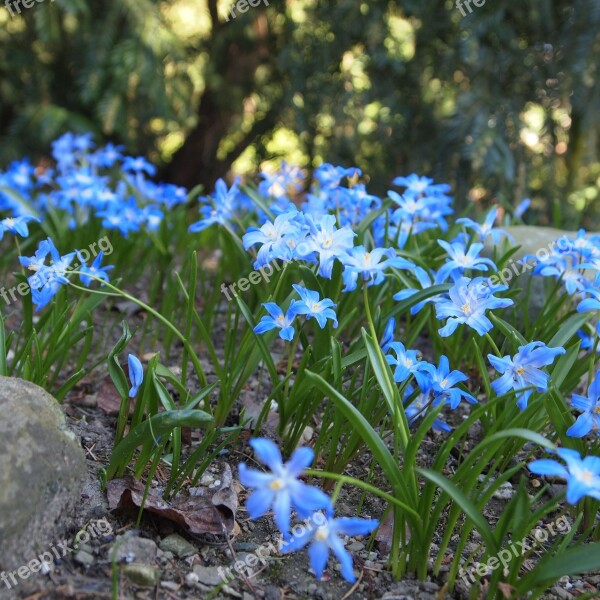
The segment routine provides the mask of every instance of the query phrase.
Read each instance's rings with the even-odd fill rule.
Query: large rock
[[[0,377],[0,575],[3,571],[12,572],[29,563],[61,539],[61,519],[72,504],[80,498],[80,491],[86,470],[84,453],[75,436],[68,429],[60,406],[54,398],[38,386],[20,379]],[[0,598],[8,597],[7,586],[0,581]],[[18,589],[22,590],[26,581],[19,580]]]

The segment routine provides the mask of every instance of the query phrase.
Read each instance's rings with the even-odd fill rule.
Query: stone
[[[221,584],[223,580],[218,567],[208,567],[200,565],[195,565],[193,571],[197,578],[199,582],[206,585],[211,586],[215,586]]]
[[[19,379],[0,376],[0,541],[0,571],[11,571],[27,563],[60,539],[66,528],[69,512],[80,498],[86,471],[85,455],[75,435],[69,431],[60,404],[46,391],[30,382]]]
[[[161,540],[160,545],[161,550],[170,552],[175,556],[182,558],[184,558],[197,553],[196,547],[181,536],[177,534],[172,534]]]
[[[80,550],[76,552],[73,558],[75,562],[87,568],[93,564],[94,560],[94,556],[85,550]]]
[[[177,583],[173,582],[166,581],[160,583],[161,588],[163,588],[174,592],[178,591],[180,586]]]
[[[114,551],[114,560],[118,563],[124,562],[127,563],[133,563],[150,564],[154,563],[157,557],[158,548],[154,541],[152,540],[131,535],[118,536],[113,545],[110,555],[113,556]]]
[[[124,565],[122,568],[122,573],[133,583],[141,587],[154,587],[159,582],[160,576],[159,570],[155,567],[150,565],[134,563],[135,564]]]
[[[496,499],[507,501],[511,499],[514,495],[516,493],[511,483],[506,481],[505,483],[501,484],[497,490],[493,493],[493,497]]]

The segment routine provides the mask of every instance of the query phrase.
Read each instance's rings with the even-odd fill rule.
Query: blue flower
[[[199,202],[206,204],[199,209],[204,218],[188,227],[190,232],[200,232],[214,224],[225,225],[235,218],[237,212],[240,206],[242,194],[239,189],[240,178],[236,178],[229,190],[226,183],[222,178],[218,180],[215,185],[215,190],[211,197],[203,197],[199,198]]]
[[[586,298],[580,302],[577,308],[577,312],[600,311],[600,290],[591,288],[585,291],[593,297]]]
[[[424,269],[420,267],[416,267],[413,272],[421,288],[420,290],[416,288],[410,288],[404,289],[396,293],[393,297],[395,301],[401,301],[411,297],[417,293],[428,288],[445,282],[446,277],[441,278],[439,273],[432,272],[428,272]],[[421,311],[427,303],[434,302],[443,296],[438,295],[433,297],[428,298],[414,305],[411,309],[411,314],[414,315]]]
[[[387,323],[381,340],[380,342],[380,346],[384,353],[388,351],[393,341],[394,343],[394,335],[396,324],[395,318],[390,318]]]
[[[299,226],[294,220],[298,213],[296,209],[286,212],[276,217],[273,223],[269,221],[263,224],[260,228],[250,227],[242,238],[244,249],[248,250],[251,247],[257,244],[261,244],[254,266],[255,269],[259,269],[275,259],[291,260],[293,256],[293,249],[296,245],[300,232]]]
[[[430,178],[419,176],[415,174],[411,174],[405,177],[401,176],[397,177],[392,181],[393,185],[406,187],[406,193],[417,195],[424,194],[432,195],[449,192],[451,187],[447,184],[433,184],[434,180]]]
[[[333,327],[337,329],[338,323],[334,309],[336,306],[331,299],[325,298],[321,300],[318,292],[306,289],[296,284],[292,286],[301,297],[301,301],[296,301],[293,305],[293,312],[298,315],[305,315],[309,318],[314,317],[322,329],[325,328],[327,319],[333,320]]]
[[[575,437],[583,437],[593,430],[600,435],[600,370],[598,370],[594,380],[589,387],[587,397],[575,394],[572,396],[571,405],[578,410],[583,411],[575,423],[566,432],[568,436]]]
[[[36,307],[36,312],[45,307],[58,292],[60,287],[69,283],[67,276],[76,253],[74,252],[61,256],[51,239],[49,238],[40,243],[34,257],[19,257],[20,263],[35,273],[27,279],[31,289],[32,300]],[[49,254],[52,261],[50,265],[46,265],[45,260]]]
[[[312,520],[317,526],[306,527],[305,531],[288,542],[283,544],[280,552],[285,553],[293,552],[301,549],[310,543],[308,553],[311,567],[315,573],[317,578],[321,578],[328,561],[330,551],[332,551],[340,563],[342,576],[350,583],[356,581],[353,569],[352,557],[345,547],[341,536],[369,535],[380,523],[374,519],[369,520],[357,518],[328,518],[322,515],[314,515]]]
[[[589,496],[600,501],[600,457],[594,456],[587,456],[582,460],[580,454],[574,450],[560,447],[555,453],[567,463],[566,467],[557,461],[550,459],[542,459],[534,461],[528,465],[529,470],[538,475],[545,475],[559,477],[567,480],[567,490],[566,499],[569,504],[575,504],[585,496]]]
[[[314,453],[311,449],[304,447],[297,449],[286,464],[283,463],[280,451],[272,441],[260,437],[249,441],[259,460],[270,469],[272,473],[265,473],[248,468],[243,462],[238,466],[241,485],[255,489],[246,502],[246,509],[251,519],[258,519],[272,507],[276,524],[285,538],[289,538],[289,533],[292,508],[295,508],[301,518],[306,518],[321,508],[331,512],[331,502],[328,496],[320,490],[304,483],[298,479],[302,473],[314,461]]]
[[[441,319],[448,319],[446,325],[438,331],[442,337],[448,337],[455,331],[459,324],[465,324],[474,329],[482,336],[494,327],[485,314],[486,310],[493,310],[499,308],[504,308],[513,305],[513,300],[496,298],[493,293],[488,281],[481,277],[470,279],[462,276],[449,291],[449,298],[437,299],[435,303],[436,309],[436,318]],[[496,290],[500,291],[506,289],[506,286],[497,286]]]
[[[582,341],[581,342],[581,349],[592,351],[596,347],[596,352],[600,353],[600,343],[596,346],[596,336],[600,337],[600,322],[596,324],[596,334],[590,334],[584,330],[580,330],[577,332],[579,337]]]
[[[362,174],[361,170],[355,167],[345,168],[327,163],[324,163],[317,168],[314,173],[314,177],[319,183],[322,188],[329,189],[338,187],[344,177],[352,178]]]
[[[344,292],[356,290],[357,282],[359,278],[369,286],[381,284],[385,280],[384,271],[389,268],[394,267],[401,269],[407,269],[411,270],[415,268],[414,264],[407,260],[396,256],[396,251],[392,248],[378,248],[368,251],[362,246],[358,246],[351,249],[339,259],[344,263],[343,279],[345,284]]]
[[[527,199],[522,200],[517,206],[514,211],[514,215],[517,219],[521,219],[525,212],[527,212],[531,205],[531,200],[527,198]]]
[[[97,149],[90,158],[92,163],[102,168],[111,168],[124,157],[122,153],[125,149],[123,146],[116,146],[109,142],[105,147]]]
[[[425,389],[421,389],[419,394],[411,402],[410,399],[416,390],[410,384],[406,390],[404,397],[404,401],[409,402],[405,407],[405,412],[409,425],[413,425],[418,419],[423,417],[431,410],[434,405],[431,386],[429,384]],[[431,427],[432,430],[437,431],[449,432],[453,430],[443,419],[438,416],[434,420]]]
[[[495,245],[499,244],[502,236],[514,241],[514,238],[509,234],[503,230],[494,228],[494,225],[497,218],[498,210],[497,208],[493,208],[487,215],[483,224],[478,223],[469,218],[459,218],[456,222],[464,225],[468,229],[472,230],[479,235],[480,241],[485,242],[490,235]]]
[[[101,251],[93,262],[91,266],[87,266],[85,261],[78,252],[78,256],[81,262],[81,266],[78,269],[81,282],[87,287],[89,287],[93,281],[97,281],[97,279],[101,279],[105,281],[110,281],[107,272],[108,271],[114,268],[114,266],[110,265],[102,267],[101,264],[103,259],[104,253]]]
[[[285,315],[280,307],[276,304],[271,302],[263,304],[264,308],[268,311],[269,315],[263,316],[260,322],[254,327],[254,332],[258,334],[262,334],[268,331],[276,328],[280,329],[279,336],[282,340],[290,341],[294,338],[295,331],[292,325],[297,313],[294,312],[294,301]]]
[[[444,402],[449,405],[453,410],[457,408],[463,398],[474,405],[478,401],[469,393],[455,386],[461,382],[467,381],[468,377],[458,370],[450,371],[449,362],[448,358],[444,354],[440,358],[439,367],[429,363],[423,363],[418,370],[414,372],[415,377],[422,390],[431,389],[434,395],[434,400],[433,405],[437,406],[440,402]]]
[[[137,394],[142,383],[144,378],[143,368],[141,362],[136,356],[129,354],[128,358],[129,378],[131,383],[131,387],[129,391],[129,397],[134,398]]]
[[[492,383],[492,387],[499,396],[505,394],[512,390],[516,390],[518,399],[517,404],[521,410],[525,410],[533,390],[523,390],[529,386],[535,386],[538,391],[545,391],[548,387],[549,375],[540,370],[540,367],[547,366],[553,363],[556,357],[567,352],[563,347],[549,348],[544,343],[537,341],[519,347],[514,357],[506,356],[502,358],[489,354],[487,358],[495,370],[503,375]]]
[[[311,233],[296,250],[300,258],[310,257],[316,253],[319,257],[319,275],[327,279],[331,279],[334,261],[344,256],[353,246],[353,238],[357,235],[348,227],[336,228],[336,217],[332,215],[324,215],[317,224],[311,215],[306,215],[306,222]]]
[[[467,252],[465,243],[460,242],[448,243],[443,240],[438,240],[438,244],[444,248],[448,254],[449,259],[439,270],[438,276],[443,279],[452,274],[462,275],[466,269],[482,271],[487,271],[489,266],[496,271],[496,266],[491,259],[478,257],[483,248],[483,244],[479,243],[472,244]]]
[[[419,360],[417,350],[406,350],[405,346],[399,342],[393,342],[388,345],[388,351],[393,351],[395,355],[387,354],[386,357],[388,364],[395,368],[394,373],[394,380],[399,383],[406,381],[412,375],[422,367],[424,363]]]
[[[25,238],[29,236],[27,222],[41,222],[38,218],[31,216],[20,216],[18,217],[11,217],[3,219],[0,223],[0,241],[6,231]]]
[[[156,173],[156,167],[152,164],[147,161],[144,157],[125,157],[122,166],[122,170],[127,173],[133,173],[137,174],[146,172],[150,176],[154,176]]]
[[[259,176],[262,180],[259,184],[258,189],[259,193],[266,197],[271,197],[276,199],[287,198],[290,188],[294,194],[301,191],[303,183],[303,178],[302,171],[297,167],[289,165],[283,160],[280,167],[276,172],[272,174],[262,171]]]

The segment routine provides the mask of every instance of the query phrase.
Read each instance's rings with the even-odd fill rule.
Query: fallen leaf
[[[144,510],[176,523],[195,535],[210,534],[221,535],[233,531],[238,502],[230,466],[226,464],[223,473],[220,477],[222,483],[217,489],[201,488],[193,488],[188,496],[182,494],[169,501],[163,500],[160,490],[150,488],[144,502]],[[145,487],[143,483],[132,478],[110,480],[107,485],[107,496],[110,510],[125,510],[141,507],[144,497]]]
[[[118,416],[121,404],[121,398],[111,379],[108,376],[104,378],[96,395],[97,405],[103,412],[109,416]],[[133,400],[130,404],[130,415],[133,414],[135,403]]]
[[[379,525],[375,539],[380,551],[384,554],[389,554],[391,550],[393,535],[393,528],[394,522],[393,511],[390,511],[383,521]],[[410,530],[406,528],[405,534],[407,542],[410,538]]]

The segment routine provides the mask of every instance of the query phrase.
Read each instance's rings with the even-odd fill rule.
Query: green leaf
[[[572,347],[564,354],[560,356],[556,364],[552,370],[551,379],[552,377],[552,382],[557,388],[560,387],[567,376],[571,371],[573,366],[579,355],[580,343],[578,343]],[[553,345],[548,345],[551,347],[557,347]]]
[[[567,342],[576,334],[578,330],[582,328],[589,319],[589,314],[583,313],[579,313],[572,316],[560,326],[559,330],[547,344],[547,346],[555,348],[558,347],[564,347]]]
[[[310,371],[306,371],[306,377],[312,381],[322,392],[330,398],[344,415],[369,448],[385,473],[391,485],[396,489],[403,485],[403,476],[399,466],[383,441],[367,420],[356,407],[320,376]]]
[[[199,428],[204,426],[213,421],[212,416],[199,409],[186,409],[167,411],[156,414],[142,422],[130,431],[119,443],[114,449],[106,471],[108,479],[112,479],[118,471],[122,472],[129,463],[136,448],[141,445],[147,446],[154,444],[156,439],[170,434],[176,428],[184,427]]]
[[[531,572],[520,579],[516,586],[520,593],[523,593],[537,587],[543,587],[565,576],[592,572],[600,569],[600,543],[592,543],[569,549],[552,556],[544,556]]]
[[[516,330],[513,326],[508,323],[491,312],[489,312],[488,315],[493,324],[510,340],[517,346],[521,345],[525,345],[528,343],[521,333]]]
[[[440,473],[425,469],[416,468],[417,472],[427,479],[431,481],[440,488],[458,504],[463,512],[468,516],[475,525],[486,544],[488,552],[492,554],[497,554],[498,550],[498,544],[488,523],[473,502],[459,490],[453,482],[443,477]]]

